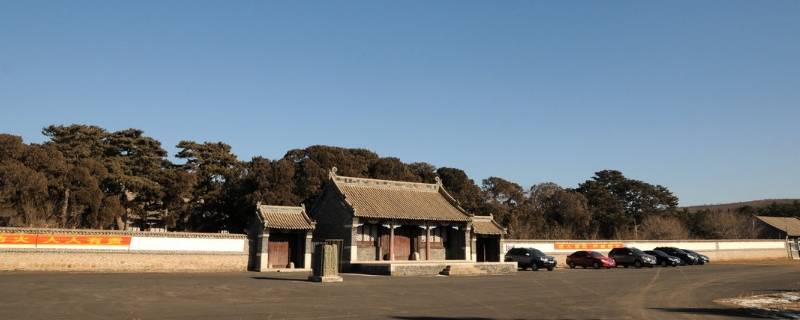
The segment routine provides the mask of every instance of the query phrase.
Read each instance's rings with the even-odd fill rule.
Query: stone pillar
[[[464,227],[464,260],[469,261],[474,261],[472,258],[472,254],[473,240],[471,234],[471,226],[468,225]]]
[[[357,249],[358,251],[357,240],[359,236],[358,233],[359,218],[354,217],[352,221],[351,227],[350,252],[350,257],[349,262],[358,262],[358,254]]]
[[[426,225],[426,233],[425,237],[426,249],[425,247],[426,253],[426,260],[431,260],[430,253],[430,225]]]
[[[471,250],[471,254],[470,261],[477,262],[477,235],[472,232],[470,232],[471,237],[471,244],[470,246]]]
[[[390,261],[394,261],[395,260],[394,249],[394,232],[395,226],[392,222],[392,224],[390,224],[390,228],[389,247],[389,251]]]
[[[503,262],[504,261],[505,247],[505,243],[504,239],[502,235],[499,236],[499,241],[498,256],[497,258],[499,262]]]
[[[315,260],[312,275],[308,277],[310,281],[319,282],[341,282],[342,278],[338,274],[338,254],[336,246],[331,244],[319,244],[315,249]]]
[[[270,268],[269,263],[268,255],[269,239],[269,229],[265,228],[259,235],[258,240],[259,238],[259,248],[258,252],[259,260],[259,271],[265,272]]]
[[[303,269],[311,270],[311,254],[312,244],[313,234],[311,230],[310,230],[306,232],[304,251],[304,254]]]

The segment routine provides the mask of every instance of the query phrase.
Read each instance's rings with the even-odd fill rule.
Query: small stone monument
[[[314,261],[312,265],[313,275],[308,277],[310,281],[319,282],[342,282],[343,280],[338,274],[338,252],[336,245],[332,244],[318,244],[315,249]]]

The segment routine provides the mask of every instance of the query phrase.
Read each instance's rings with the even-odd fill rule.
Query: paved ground
[[[733,309],[713,303],[718,298],[800,289],[800,264],[783,263],[762,265],[724,264],[691,267],[646,269],[526,271],[504,276],[395,278],[375,276],[345,275],[345,282],[325,285],[303,281],[306,275],[294,273],[121,274],[57,273],[30,273],[12,272],[0,273],[0,319],[338,319],[342,318],[449,319],[673,319],[722,318],[739,319],[755,317],[747,310]]]

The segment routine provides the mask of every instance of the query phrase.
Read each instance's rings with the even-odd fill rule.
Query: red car
[[[598,269],[602,267],[608,269],[616,267],[616,263],[614,259],[605,256],[598,252],[594,251],[577,251],[567,257],[566,261],[568,266],[573,269],[577,266],[580,266],[584,268],[589,267],[596,269]]]

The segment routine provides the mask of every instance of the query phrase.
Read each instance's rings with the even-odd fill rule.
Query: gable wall
[[[310,213],[311,218],[317,222],[313,235],[314,241],[323,241],[327,239],[340,239],[344,241],[342,251],[342,261],[350,261],[353,229],[352,226],[354,219],[351,211],[337,191],[327,184],[320,199],[314,205]]]

